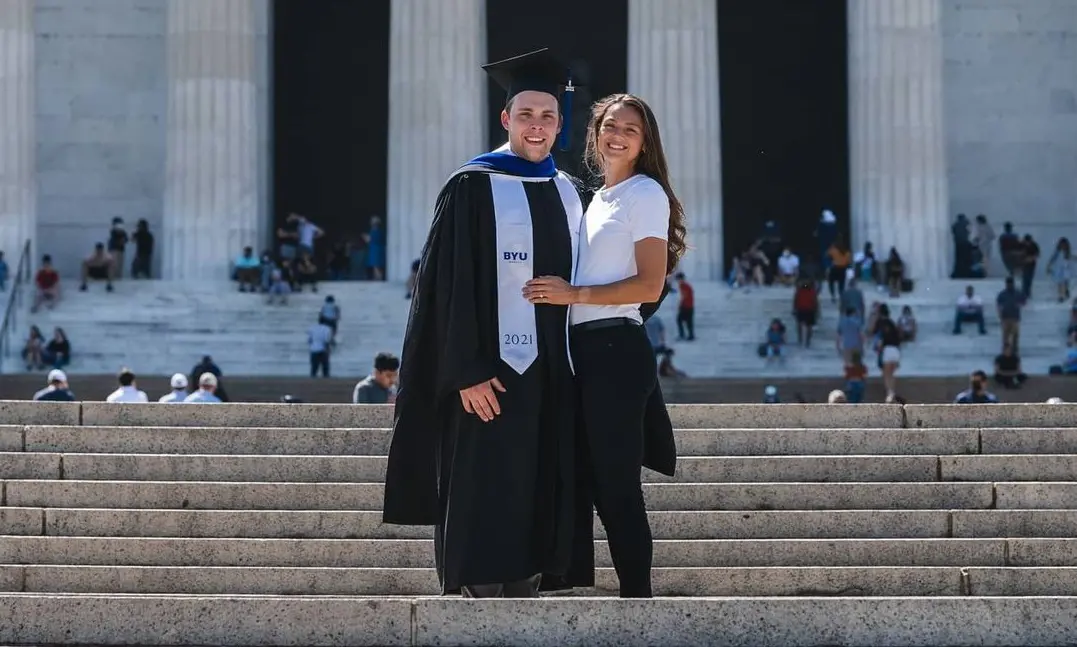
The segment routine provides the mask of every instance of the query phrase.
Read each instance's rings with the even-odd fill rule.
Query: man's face
[[[501,117],[502,126],[508,131],[510,148],[516,154],[532,162],[539,162],[548,157],[562,126],[557,100],[553,95],[536,91],[525,91],[514,96],[509,110],[503,111]]]
[[[375,370],[375,379],[382,387],[387,389],[390,388],[397,383],[398,375],[398,371],[379,371]]]

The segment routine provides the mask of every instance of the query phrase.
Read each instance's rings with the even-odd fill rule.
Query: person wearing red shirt
[[[53,268],[50,254],[42,257],[42,264],[35,276],[36,293],[31,312],[37,312],[43,303],[47,303],[51,310],[60,297],[60,278],[58,272]]]
[[[678,339],[690,341],[695,340],[694,329],[694,291],[691,285],[686,281],[684,272],[680,272],[675,275],[678,284],[678,288],[680,295],[680,299],[676,322],[678,330]]]

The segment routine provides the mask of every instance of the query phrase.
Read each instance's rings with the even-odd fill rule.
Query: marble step
[[[177,643],[226,646],[289,645],[316,647],[371,647],[444,645],[513,645],[584,644],[596,647],[688,646],[705,644],[717,647],[807,647],[824,644],[950,647],[960,645],[1047,647],[1077,642],[1077,597],[1056,596],[1017,597],[917,596],[892,598],[859,596],[670,598],[628,600],[588,597],[561,597],[539,600],[465,600],[457,598],[420,598],[347,596],[138,595],[9,593],[0,595],[0,642],[7,644],[172,645]]]
[[[919,455],[952,454],[1058,454],[1077,453],[1077,428],[1013,429],[937,429],[679,429],[674,432],[679,456],[721,456],[891,454]],[[88,427],[0,425],[0,451],[104,453],[186,454],[386,455],[389,448],[391,430],[382,428],[229,428],[225,433],[215,427]]]
[[[145,538],[139,537],[68,537],[0,536],[0,564],[17,565],[175,566],[196,567],[241,566],[245,567],[430,568],[434,553],[432,540],[264,539]],[[1077,539],[751,539],[743,540],[659,540],[654,543],[654,566],[659,567],[878,566],[1000,566],[1023,567],[1077,566]],[[597,566],[613,566],[606,541],[595,541]]]
[[[809,596],[830,595],[885,596],[957,596],[961,595],[1014,596],[1077,596],[1077,567],[864,567],[769,567],[657,567],[651,572],[655,595],[680,597],[741,596]],[[0,592],[154,594],[324,595],[329,596],[375,595],[433,596],[441,592],[434,568],[224,567],[72,566],[64,565],[0,565]],[[599,567],[596,572],[595,592],[609,594],[618,591],[618,580],[613,568]]]
[[[1077,428],[1077,403],[1055,405],[1033,404],[1004,404],[980,407],[953,405],[903,405],[868,404],[853,406],[832,406],[817,404],[675,404],[667,406],[674,429],[756,429],[762,434],[769,429],[970,429],[1032,429]],[[387,405],[316,404],[229,404],[196,408],[194,415],[191,408],[153,404],[112,404],[100,402],[42,403],[0,400],[0,421],[25,425],[43,425],[151,427],[216,427],[227,433],[228,428],[389,428],[392,424],[392,407]]]
[[[718,483],[777,482],[1006,481],[1077,481],[1077,454],[1023,454],[1015,455],[764,456],[680,457],[674,479],[644,469],[643,482]],[[0,473],[11,479],[240,481],[339,482],[379,482],[384,479],[386,456],[268,456],[204,454],[199,455],[6,452],[0,454]]]
[[[1009,509],[1077,509],[1077,483],[859,483],[739,483],[643,484],[643,492],[649,509],[657,511],[741,510],[987,509],[994,507]],[[58,480],[9,480],[0,482],[7,505],[21,507],[228,510],[381,510],[385,486],[379,483],[309,483]]]
[[[649,511],[653,535],[658,539],[776,539],[1073,537],[1077,536],[1077,510],[1071,509],[989,510],[783,510],[743,511]],[[430,539],[433,533],[431,527],[383,525],[381,511],[272,510],[189,510],[11,507],[0,507],[0,535],[94,536],[226,538],[411,539]],[[605,538],[597,517],[594,522],[598,538]]]

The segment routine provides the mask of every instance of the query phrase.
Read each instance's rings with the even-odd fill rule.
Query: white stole
[[[550,178],[529,178],[490,173],[496,231],[498,299],[498,338],[500,358],[519,374],[523,374],[539,356],[535,307],[522,296],[525,283],[535,277],[533,260],[534,244],[530,209],[523,182],[547,182]],[[567,216],[566,225],[569,231],[572,251],[572,267],[576,267],[579,230],[582,219],[582,204],[574,186],[566,176],[559,172],[554,180]]]

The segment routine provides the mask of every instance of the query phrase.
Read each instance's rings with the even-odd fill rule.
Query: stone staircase
[[[21,329],[34,322],[48,333],[55,325],[64,328],[72,340],[75,356],[69,374],[113,374],[124,364],[142,375],[165,375],[188,370],[202,355],[211,354],[227,375],[270,376],[300,376],[310,371],[305,332],[314,321],[325,294],[333,294],[342,307],[341,343],[332,360],[334,375],[353,377],[367,375],[376,352],[400,352],[410,302],[404,300],[402,285],[378,282],[334,282],[321,284],[320,294],[293,294],[288,306],[266,306],[262,296],[238,293],[234,284],[221,281],[188,285],[158,281],[120,281],[111,295],[95,284],[87,294],[69,288],[57,310],[19,315]],[[719,283],[696,283],[697,342],[671,344],[677,352],[674,363],[692,377],[840,377],[842,369],[833,345],[838,311],[825,297],[815,343],[811,349],[790,347],[785,362],[769,366],[754,353],[769,320],[778,316],[788,323],[791,341],[796,339],[791,314],[792,289],[779,287],[740,291]],[[902,305],[911,305],[920,323],[921,338],[904,349],[901,376],[962,376],[976,368],[989,370],[1000,345],[999,324],[989,315],[989,335],[981,336],[969,325],[962,336],[952,336],[953,304],[967,283],[961,280],[918,284],[917,291],[890,302],[896,316]],[[1022,352],[1027,373],[1046,375],[1048,367],[1061,361],[1070,306],[1049,301],[1046,286],[1039,286],[1040,295],[1027,308],[1022,335]],[[660,312],[670,340],[675,338],[676,295],[671,295]],[[991,280],[974,282],[985,301],[992,304],[1001,282]],[[17,356],[2,358],[1,368],[7,373],[23,371]],[[868,291],[865,299],[888,301],[883,294]],[[25,338],[26,330],[18,330],[15,338]]]
[[[335,376],[362,376],[370,373],[374,356],[380,351],[400,352],[410,301],[405,300],[403,286],[381,282],[336,282],[320,284],[319,294],[307,292],[290,295],[288,305],[266,305],[265,296],[238,292],[236,284],[224,281],[195,283],[126,280],[115,283],[115,292],[107,294],[101,284],[92,284],[89,292],[79,292],[68,285],[60,305],[54,310],[19,316],[24,328],[35,323],[49,336],[53,327],[63,327],[72,341],[74,361],[67,371],[72,374],[115,374],[121,366],[129,366],[143,375],[165,375],[188,371],[203,355],[210,354],[227,375],[275,376],[304,375],[310,371],[306,332],[315,321],[326,295],[333,295],[342,308],[343,320],[338,332],[340,344],[331,361]],[[4,358],[4,372],[23,371],[17,357]],[[26,330],[19,330],[18,337],[25,338]]]
[[[675,480],[647,473],[644,486],[655,537],[655,600],[621,600],[607,597],[617,589],[601,527],[596,519],[597,589],[539,600],[467,600],[437,597],[429,527],[383,526],[379,514],[391,411],[388,407],[317,405],[251,405],[187,406],[0,402],[0,590],[0,645],[657,645],[1077,645],[1077,405],[940,406],[682,405],[671,407],[682,462]]]
[[[736,291],[721,283],[695,283],[697,342],[675,342],[676,295],[670,295],[659,312],[676,353],[673,363],[691,377],[748,377],[752,376],[801,377],[842,376],[842,366],[835,347],[838,306],[823,294],[820,301],[821,311],[811,349],[796,347],[796,328],[792,313],[792,288],[777,286]],[[891,300],[885,292],[862,288],[868,307],[874,300],[888,304],[896,321],[902,307],[910,305],[918,321],[920,333],[918,340],[903,347],[899,376],[945,376],[966,375],[977,368],[992,372],[994,357],[1000,353],[1001,334],[993,303],[1003,283],[999,280],[918,282],[916,291]],[[1023,313],[1021,348],[1025,372],[1045,376],[1050,365],[1061,363],[1065,350],[1065,332],[1068,324],[1070,305],[1051,301],[1047,285],[1042,285]],[[965,324],[961,336],[952,335],[955,302],[970,283],[985,302],[988,335],[980,336],[973,325]],[[784,362],[769,365],[755,353],[772,318],[781,318],[787,327],[790,345]],[[874,356],[866,361],[875,376]]]

